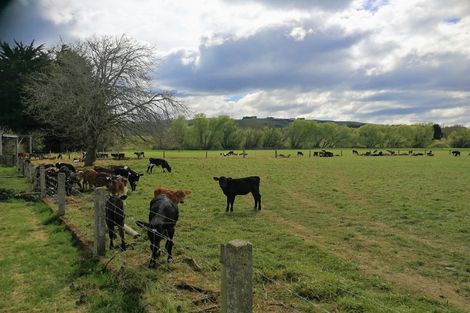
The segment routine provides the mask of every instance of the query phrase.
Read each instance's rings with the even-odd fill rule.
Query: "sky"
[[[158,56],[158,62],[152,74],[154,88],[172,90],[189,107],[190,115],[201,112],[210,117],[225,114],[237,119],[246,116],[354,121],[389,124],[406,124],[432,122],[447,126],[458,124],[470,126],[470,0],[189,0],[12,0],[0,13],[0,40],[32,42],[52,47],[60,41],[78,41],[94,36],[125,34],[156,49]]]

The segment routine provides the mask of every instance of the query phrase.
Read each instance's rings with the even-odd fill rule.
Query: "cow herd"
[[[122,243],[118,246],[122,251],[127,249],[124,233],[125,217],[125,201],[128,196],[128,184],[132,192],[136,190],[140,178],[145,174],[136,172],[126,165],[105,167],[96,165],[92,168],[75,168],[73,164],[63,163],[55,164],[43,164],[46,175],[46,185],[53,189],[57,190],[57,178],[59,173],[65,173],[67,195],[72,195],[74,191],[79,192],[73,187],[78,186],[82,192],[99,187],[105,187],[109,195],[105,204],[106,225],[108,229],[110,250],[116,248],[115,243],[118,233]],[[187,190],[172,190],[162,187],[158,187],[154,191],[149,207],[148,221],[136,221],[136,225],[146,230],[150,242],[151,256],[149,263],[150,268],[156,267],[156,260],[161,253],[160,242],[165,239],[165,248],[168,262],[172,261],[173,238],[179,216],[178,205],[184,202],[186,196],[192,193]],[[256,176],[241,178],[234,178],[221,176],[212,178],[219,182],[220,187],[227,198],[226,212],[233,212],[233,206],[236,195],[252,194],[255,202],[254,210],[261,210],[260,177]],[[150,158],[147,168],[147,174],[152,174],[154,166],[161,167],[163,172],[172,173],[172,168],[165,159],[155,158]],[[36,168],[36,178],[40,176],[40,167]]]

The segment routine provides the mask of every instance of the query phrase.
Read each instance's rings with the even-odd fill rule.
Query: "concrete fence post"
[[[105,221],[105,209],[107,192],[105,187],[99,187],[95,189],[94,202],[95,213],[94,214],[94,244],[93,251],[94,257],[99,257],[105,255],[105,230],[106,226]]]
[[[221,281],[222,313],[252,313],[253,305],[252,260],[252,244],[243,240],[233,240],[226,244],[221,244],[221,250],[220,261],[222,265]]]
[[[29,168],[30,170],[29,166],[29,162],[27,162],[25,161],[23,165],[24,169],[24,177],[28,179],[29,179]]]
[[[58,189],[57,193],[58,209],[58,214],[60,215],[64,215],[65,213],[65,202],[66,198],[65,181],[66,177],[65,173],[59,173],[58,176]]]
[[[18,161],[19,171],[22,176],[24,176],[24,159],[20,158],[18,158]]]
[[[35,171],[34,165],[31,163],[29,163],[29,169],[28,174],[29,172],[29,176],[28,178],[31,183],[34,183],[34,179]]]
[[[46,195],[46,184],[45,169],[44,165],[40,165],[40,188],[41,196],[43,199]]]

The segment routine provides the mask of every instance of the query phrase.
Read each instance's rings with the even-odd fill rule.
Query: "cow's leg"
[[[261,195],[258,193],[253,193],[254,201],[255,201],[255,205],[254,209],[257,210],[255,209],[261,210]]]
[[[159,250],[160,241],[160,237],[157,236],[156,233],[151,230],[148,231],[149,235],[149,238],[151,243],[150,246],[152,252],[151,257],[149,264],[149,268],[155,268],[156,266],[156,257],[157,259],[160,254],[160,248]]]
[[[110,241],[109,250],[114,249],[114,246],[113,241],[116,235],[114,229],[114,227],[113,223],[108,222],[108,229]]]
[[[230,212],[233,212],[234,201],[235,199],[235,195],[234,195],[230,197]]]
[[[229,210],[230,202],[230,198],[231,197],[227,196],[227,199],[226,212],[230,211]]]
[[[173,238],[175,231],[175,226],[172,226],[167,229],[167,236],[168,236],[166,240],[165,247],[168,254],[167,260],[168,262],[172,262],[173,261],[172,252],[173,242]]]
[[[119,235],[121,239],[121,250],[124,251],[126,250],[126,246],[124,236],[124,223],[121,223],[123,224],[118,226]]]

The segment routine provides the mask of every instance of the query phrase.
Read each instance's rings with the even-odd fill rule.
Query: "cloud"
[[[348,6],[353,0],[288,0],[290,1],[282,0],[223,0],[227,2],[238,3],[258,3],[266,7],[272,8],[283,9],[309,9],[318,8],[326,10],[337,10],[342,9]]]
[[[429,121],[470,124],[470,1],[460,0],[441,1],[437,0],[292,0],[204,0],[182,1],[142,0],[137,3],[121,0],[93,0],[73,1],[51,0],[13,0],[0,16],[0,39],[10,41],[16,39],[53,45],[61,38],[66,41],[74,41],[96,35],[119,35],[123,33],[159,48],[160,63],[154,74],[153,86],[157,89],[174,90],[194,112],[204,112],[209,115],[228,114],[235,117],[246,115],[352,120],[392,123]]]
[[[305,32],[301,39],[292,37],[292,25],[285,25],[266,28],[251,36],[242,38],[224,37],[220,44],[206,46],[202,44],[197,52],[191,52],[180,50],[165,57],[159,65],[156,75],[156,79],[165,85],[197,92],[228,92],[258,89],[262,88],[269,89],[292,87],[310,89],[334,87],[347,81],[354,74],[348,62],[350,58],[349,49],[363,38],[364,34],[347,35],[339,29],[328,29],[323,31]]]

